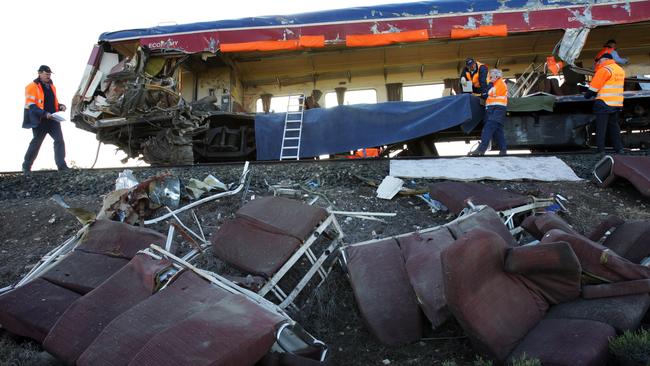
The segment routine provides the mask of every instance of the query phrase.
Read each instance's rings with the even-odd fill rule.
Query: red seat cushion
[[[74,301],[78,299],[81,295],[62,287],[58,286],[40,278],[37,278],[22,286],[0,295],[0,323],[4,329],[14,334],[33,339],[41,343],[57,320]]]
[[[94,290],[74,302],[57,322],[46,337],[43,343],[44,348],[50,353],[69,364],[75,364],[78,358],[108,324],[116,317],[152,295],[157,287],[156,275],[161,271],[170,267],[171,263],[165,260],[157,260],[145,255],[137,255],[125,266]]]
[[[110,220],[96,220],[89,228],[80,241],[79,246],[74,249],[90,253],[101,254],[128,259],[133,258],[139,250],[148,248],[150,244],[156,244],[162,247],[166,240],[165,236],[153,230]]]
[[[192,272],[188,271],[180,274],[176,279],[163,290],[149,297],[121,314],[112,320],[78,358],[77,365],[91,365],[95,366],[110,365],[126,365],[135,357],[142,348],[148,342],[157,334],[169,328],[193,315],[208,309],[215,303],[230,295],[230,293],[209,283]]]
[[[521,358],[524,354],[529,358],[538,358],[543,365],[570,366],[592,366],[603,365],[607,364],[609,338],[616,335],[615,329],[604,323],[589,320],[573,319],[544,319],[531,330],[513,352],[510,358]]]
[[[482,184],[469,182],[458,182],[446,181],[432,184],[430,187],[430,193],[433,198],[442,202],[452,213],[457,214],[467,207],[466,200],[470,199],[473,204],[478,205],[486,205],[497,211],[500,211],[524,205],[530,202],[530,198],[527,196]]]
[[[434,231],[420,234],[415,234],[404,237],[398,239],[405,261],[405,266],[410,283],[414,290],[421,308],[434,328],[441,324],[448,318],[450,314],[447,308],[444,293],[444,286],[441,261],[440,257],[442,250],[452,244],[454,240],[449,231],[444,227]]]
[[[508,246],[502,238],[494,232],[482,229],[475,229],[457,239],[455,243],[444,250],[442,254],[442,261],[444,274],[445,292],[448,306],[470,339],[479,351],[499,360],[504,360],[521,339],[542,319],[547,308],[547,303],[527,288],[517,275],[504,272],[504,262],[505,252]]]
[[[235,218],[224,223],[216,233],[211,236],[212,252],[219,258],[247,273],[263,276],[270,278],[286,262],[302,243],[294,237],[267,231],[258,226],[251,224],[247,219]]]
[[[237,211],[236,216],[240,218],[245,218],[251,220],[266,230],[278,233],[292,236],[302,241],[304,241],[319,223],[327,217],[327,211],[319,207],[307,205],[302,202],[281,197],[268,196],[266,197],[261,197],[251,201]]]
[[[598,321],[608,324],[616,329],[617,332],[622,332],[626,330],[635,330],[640,326],[641,322],[650,306],[650,295],[646,294],[635,295],[611,297],[594,299],[577,299],[573,301],[552,306],[549,310],[546,316],[547,319],[555,318],[566,319],[582,319]]]
[[[174,366],[179,365],[207,366],[226,365],[253,365],[270,350],[275,341],[276,326],[284,320],[278,315],[265,310],[255,303],[241,295],[232,294],[214,303],[205,310],[196,313],[153,336],[131,360],[130,365]]]
[[[513,246],[517,245],[517,242],[504,224],[499,215],[491,208],[488,207],[481,210],[459,218],[446,225],[452,234],[457,239],[471,231],[479,228],[492,231],[498,234],[505,242],[509,246]]]
[[[416,296],[410,283],[400,249],[395,239],[387,239],[373,244],[353,245],[345,248],[345,254],[350,281],[360,311],[372,333],[383,343],[389,345],[396,345],[416,341],[422,337],[422,316],[416,300]]]
[[[129,262],[129,260],[121,258],[98,254],[93,254],[75,250],[69,254],[41,276],[45,280],[79,293],[83,295],[93,290],[121,268]]]

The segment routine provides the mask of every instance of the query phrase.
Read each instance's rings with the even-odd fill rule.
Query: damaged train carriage
[[[650,1],[560,1],[488,0],[452,2],[435,0],[414,3],[334,10],[285,16],[275,16],[197,23],[103,33],[92,53],[73,102],[72,119],[78,127],[97,134],[99,141],[116,145],[131,157],[140,157],[151,164],[181,164],[253,157],[257,146],[275,144],[278,149],[282,141],[262,141],[267,138],[255,125],[255,112],[268,112],[274,98],[300,95],[311,96],[309,106],[334,103],[342,105],[353,92],[368,91],[377,103],[400,101],[406,87],[424,85],[444,85],[450,93],[465,59],[469,55],[491,67],[500,67],[507,78],[515,78],[532,70],[544,74],[539,84],[548,83],[543,64],[569,29],[581,31],[580,43],[584,44],[567,63],[591,66],[605,39],[616,38],[624,54],[637,69],[628,71],[628,75],[649,74],[647,55],[650,48]],[[590,102],[564,97],[536,107],[512,112],[506,130],[508,145],[532,148],[585,146],[590,140]],[[628,147],[644,146],[649,128],[650,97],[640,92],[625,100],[624,132]],[[435,152],[434,142],[476,138],[481,130],[476,128],[468,134],[458,125],[407,141],[411,154],[422,155]],[[565,76],[562,88],[551,88],[556,94],[578,94],[574,72]],[[516,85],[518,96],[536,90],[528,85]],[[367,139],[356,146],[346,146],[344,150],[373,146]],[[381,138],[374,146],[402,142]],[[321,131],[327,131],[327,120],[318,120]],[[305,120],[309,123],[310,111],[305,111]],[[323,147],[324,153],[338,153]]]

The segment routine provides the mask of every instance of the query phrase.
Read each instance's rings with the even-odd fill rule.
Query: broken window
[[[365,89],[363,90],[351,90],[345,91],[343,105],[368,104],[377,104],[377,93],[375,89]],[[328,108],[334,107],[339,105],[337,99],[336,92],[329,92],[325,94],[325,107]]]

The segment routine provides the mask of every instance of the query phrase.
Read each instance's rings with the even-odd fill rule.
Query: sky
[[[223,1],[198,1],[186,0],[182,2],[165,0],[149,1],[135,1],[115,0],[108,2],[95,2],[49,1],[35,0],[28,2],[14,2],[11,7],[5,6],[0,24],[4,52],[2,63],[4,87],[0,88],[0,107],[3,127],[0,134],[0,172],[19,171],[27,148],[32,137],[32,130],[22,128],[25,86],[37,76],[37,69],[42,64],[49,65],[53,72],[52,79],[57,88],[59,102],[68,106],[79,84],[90,53],[100,34],[104,32],[136,28],[149,28],[160,24],[187,23],[268,15],[284,15],[322,10],[391,3],[406,3],[414,0],[331,0],[320,2],[312,2],[292,0],[272,1],[267,0]],[[94,163],[98,142],[93,134],[76,128],[72,122],[64,121],[62,127],[66,148],[66,160],[69,166],[88,168]],[[95,167],[117,167],[126,166],[119,161],[126,156],[112,146],[102,144]],[[47,135],[32,170],[55,169],[52,139]],[[127,165],[142,165],[141,162],[130,160]]]

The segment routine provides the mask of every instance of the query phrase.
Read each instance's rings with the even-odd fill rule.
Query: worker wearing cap
[[[489,71],[490,79],[489,89],[487,93],[486,108],[484,119],[484,125],[481,136],[481,141],[478,147],[475,151],[470,152],[469,156],[483,156],[491,140],[498,144],[500,151],[499,155],[507,155],[507,147],[503,128],[506,116],[508,99],[508,91],[506,83],[504,82],[501,70],[497,69],[493,69]]]
[[[472,84],[473,93],[480,94],[484,97],[488,90],[488,67],[472,58],[467,58],[465,62],[466,66],[461,73],[460,78],[471,82]]]
[[[625,65],[629,63],[629,59],[620,57],[617,51],[617,47],[615,39],[609,39],[604,45],[602,50],[598,53],[594,59],[595,64],[597,64],[600,58],[605,54],[610,54],[612,58],[617,64],[621,65]]]
[[[593,111],[596,116],[596,131],[597,151],[600,153],[604,152],[606,139],[606,135],[609,133],[614,150],[618,153],[623,153],[623,147],[620,135],[620,128],[618,122],[619,112],[622,110],[624,98],[623,94],[624,88],[625,71],[618,65],[611,54],[605,53],[599,59],[597,63],[596,72],[589,85],[589,89],[585,94],[585,98],[589,99],[595,96]]]
[[[56,89],[51,79],[52,70],[47,65],[41,65],[38,70],[38,77],[28,84],[25,88],[25,99],[23,123],[22,128],[32,128],[33,137],[26,152],[22,166],[23,173],[28,174],[38,153],[45,136],[49,134],[54,139],[54,146],[55,162],[59,170],[67,170],[68,167],[65,161],[65,146],[60,123],[52,118],[53,113],[66,110],[66,106],[59,103],[57,98]]]

